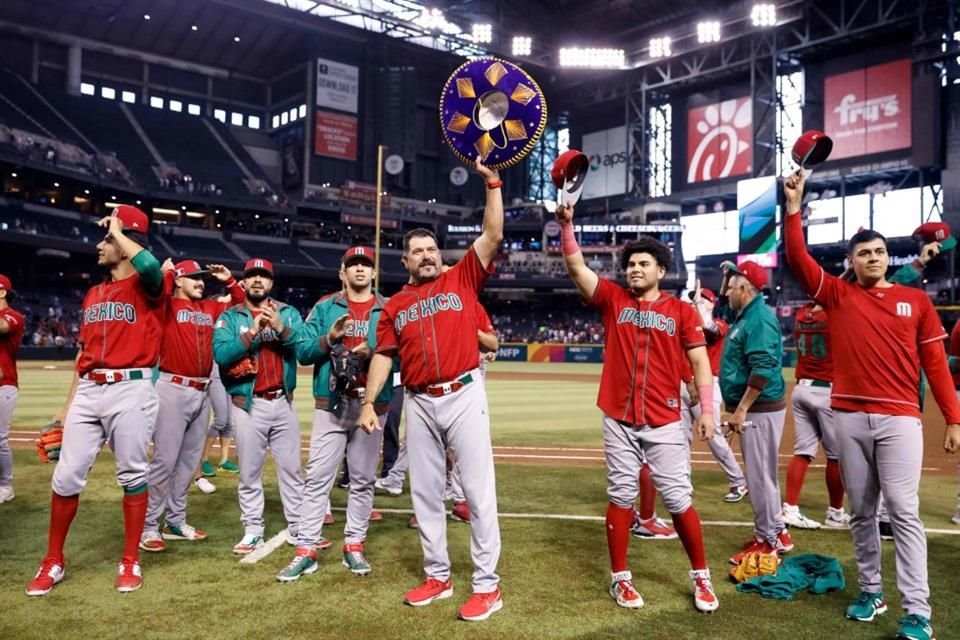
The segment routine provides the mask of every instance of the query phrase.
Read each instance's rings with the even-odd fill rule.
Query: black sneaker
[[[341,475],[336,482],[336,486],[343,489],[348,489],[350,485],[350,481],[348,477]]]
[[[879,526],[880,536],[882,540],[894,540],[894,537],[892,527],[890,523],[884,521],[880,521]]]

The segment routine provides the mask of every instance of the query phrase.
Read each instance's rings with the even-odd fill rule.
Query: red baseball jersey
[[[605,330],[604,360],[597,405],[606,415],[616,420],[635,425],[662,426],[680,421],[679,390],[682,378],[682,362],[687,359],[687,351],[706,344],[700,317],[692,306],[664,292],[654,301],[640,301],[626,288],[602,278],[588,303],[600,311]]]
[[[0,386],[11,386],[18,387],[18,376],[16,360],[16,353],[20,346],[25,329],[25,320],[23,315],[9,307],[7,307],[0,312],[0,319],[5,320],[9,328],[6,334],[0,334]]]
[[[477,314],[477,297],[493,268],[493,263],[484,268],[472,246],[458,263],[434,280],[418,285],[405,285],[401,291],[392,297],[383,308],[377,328],[377,352],[392,355],[399,353],[402,380],[406,387],[415,387],[452,381],[463,373],[478,368],[477,332],[479,325]]]
[[[344,346],[351,349],[368,341],[371,314],[376,302],[376,296],[372,296],[369,300],[362,302],[354,302],[347,299],[348,311],[352,324],[348,329],[342,341]],[[367,375],[365,370],[358,378],[357,387],[365,387]]]
[[[492,334],[496,333],[495,328],[488,314],[482,305],[478,301],[476,305],[476,311],[478,322],[478,330],[484,333]]]
[[[713,334],[705,332],[707,344],[707,350],[711,365],[711,371],[714,377],[719,377],[721,358],[726,336],[729,331],[729,324],[725,321],[721,319],[715,319],[716,333]]]
[[[171,297],[175,278],[173,272],[165,272],[163,284],[164,305],[161,317],[162,338],[159,365],[161,371],[188,377],[208,378],[213,364],[212,349],[213,327],[215,321],[230,305],[243,303],[245,295],[238,282],[232,278],[226,284],[232,300],[228,303],[220,303],[216,299],[192,300]]]
[[[268,325],[259,332],[258,338],[260,345],[258,353],[258,372],[255,379],[254,392],[259,393],[283,388],[283,344],[279,336],[272,327]],[[260,310],[251,310],[255,325],[261,312]]]
[[[788,258],[794,274],[808,294],[826,310],[834,355],[834,383],[831,397],[833,408],[845,411],[920,417],[920,353],[922,345],[946,339],[947,335],[930,300],[922,290],[899,285],[865,288],[854,282],[848,282],[827,274],[809,254],[804,246],[800,215],[789,215],[785,223]],[[942,380],[939,371],[926,370],[948,424],[960,422],[960,404],[952,390],[944,356]],[[945,395],[937,386],[945,382],[950,390]]]
[[[950,335],[948,350],[948,355],[956,357],[960,357],[960,319],[954,325]],[[955,373],[951,375],[956,389],[960,389],[960,373]]]
[[[811,379],[832,382],[834,378],[833,363],[827,312],[822,308],[815,308],[815,304],[809,304],[799,308],[795,316],[795,334],[797,345],[797,356],[796,379]]]
[[[159,313],[163,305],[163,295],[152,297],[142,286],[139,275],[135,273],[119,281],[107,280],[91,288],[87,293],[82,304],[82,322],[79,338],[83,351],[77,365],[78,374],[83,375],[95,369],[152,368],[158,361],[161,338]]]

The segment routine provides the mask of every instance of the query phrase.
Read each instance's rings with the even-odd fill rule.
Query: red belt
[[[413,387],[409,387],[409,390],[414,393],[424,393],[432,397],[441,397],[458,391],[473,381],[472,375],[468,373],[455,380],[450,382]]]
[[[273,400],[283,397],[285,394],[283,389],[278,389],[274,390],[270,390],[261,392],[254,392],[253,397],[264,399]]]
[[[210,381],[206,379],[196,379],[178,375],[170,374],[168,372],[169,380],[171,383],[203,391],[207,390],[210,384]]]

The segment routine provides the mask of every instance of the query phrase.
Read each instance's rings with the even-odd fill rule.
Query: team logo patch
[[[896,306],[896,314],[901,317],[904,317],[908,318],[912,316],[912,304],[905,302],[898,302]]]

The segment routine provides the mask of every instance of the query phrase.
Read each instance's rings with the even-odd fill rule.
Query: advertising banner
[[[687,148],[687,180],[690,184],[747,174],[752,171],[753,137],[752,104],[749,95],[700,107],[692,108],[688,111]]]
[[[527,360],[527,344],[509,344],[505,343],[500,345],[497,354],[497,361],[526,362]]]
[[[603,347],[600,345],[577,345],[575,346],[566,346],[565,362],[578,362],[603,363]]]
[[[910,59],[901,60],[827,77],[824,88],[824,131],[834,142],[831,160],[866,155],[910,147],[912,143],[911,134],[912,68]]]
[[[739,225],[740,231],[739,254],[773,254],[774,261],[776,256],[776,247],[777,179],[771,176],[746,180],[742,180],[737,183],[737,205],[739,212]]]
[[[357,113],[358,106],[359,68],[334,61],[318,58],[316,66],[316,103],[318,107],[330,108],[351,113]]]
[[[316,111],[315,119],[314,154],[321,156],[353,161],[357,160],[358,134],[358,125],[357,118],[328,112]]]
[[[581,198],[585,200],[595,198],[625,194],[633,185],[632,176],[628,186],[627,177],[628,150],[626,125],[583,135],[582,151],[589,159],[589,168]]]

